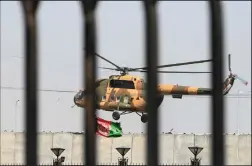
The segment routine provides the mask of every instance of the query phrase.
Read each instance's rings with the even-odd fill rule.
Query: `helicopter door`
[[[113,85],[113,81],[111,80],[108,85],[107,87],[106,96],[107,101],[111,102],[116,101],[116,99],[115,92],[116,92],[118,88],[116,88],[113,86],[111,86],[111,83]]]

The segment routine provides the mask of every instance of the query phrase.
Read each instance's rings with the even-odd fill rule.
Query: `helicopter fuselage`
[[[109,77],[109,79],[101,79],[96,81],[96,97],[97,109],[101,109],[107,111],[112,111],[116,110],[136,112],[144,112],[145,110],[146,100],[146,96],[144,88],[144,80],[139,77],[127,75],[114,75]],[[75,97],[74,101],[77,106],[86,108],[85,107],[85,89],[84,91],[80,91]],[[157,109],[161,104],[163,100],[164,96],[164,95],[161,94],[156,97],[157,103]]]

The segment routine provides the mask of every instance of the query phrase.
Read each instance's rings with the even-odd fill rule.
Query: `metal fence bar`
[[[23,8],[25,23],[25,63],[26,69],[25,67],[26,77],[25,82],[26,90],[25,94],[26,100],[26,156],[26,165],[31,166],[35,166],[37,163],[37,74],[38,76],[37,67],[37,23],[36,14],[39,1],[33,0],[35,1],[21,1]]]
[[[96,68],[96,58],[95,54],[96,50],[96,35],[95,20],[96,22],[95,15],[95,9],[97,1],[95,0],[83,0],[81,2],[85,20],[84,21],[84,25],[85,31],[84,29],[85,48],[83,62],[85,72],[85,76],[83,77],[86,84],[87,95],[86,98],[86,111],[85,122],[86,132],[85,137],[86,135],[84,150],[85,148],[85,157],[86,165],[92,166],[96,165],[96,120],[95,116],[96,110],[95,96],[96,91],[95,90]]]
[[[211,18],[210,16],[211,32],[211,54],[213,62],[212,65],[213,74],[212,75],[213,97],[212,102],[212,131],[213,135],[212,142],[212,164],[220,166],[224,165],[224,140],[223,136],[224,130],[224,124],[225,124],[223,116],[224,115],[223,102],[223,96],[222,92],[223,84],[222,85],[223,77],[223,40],[222,23],[222,19],[221,2],[219,1],[209,1],[211,12],[210,11]]]
[[[145,8],[145,12],[146,44],[146,62],[148,67],[147,78],[147,103],[146,107],[148,114],[149,119],[148,121],[147,144],[147,164],[153,166],[158,165],[158,152],[159,154],[158,147],[158,110],[156,106],[157,104],[156,100],[157,92],[157,82],[158,78],[157,76],[157,72],[158,52],[157,41],[158,43],[157,30],[157,20],[156,7],[157,1],[155,0],[145,0],[144,3]]]

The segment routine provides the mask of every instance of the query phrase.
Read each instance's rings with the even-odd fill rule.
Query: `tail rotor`
[[[249,82],[245,80],[237,75],[234,75],[234,78],[239,80],[246,86],[248,83]]]
[[[240,80],[245,86],[248,84],[248,81],[247,81],[240,77],[236,74],[232,74],[231,65],[231,54],[229,54],[228,57],[228,64],[230,75],[236,79]]]
[[[228,65],[230,74],[232,74],[231,65],[231,54],[229,54],[228,57]]]

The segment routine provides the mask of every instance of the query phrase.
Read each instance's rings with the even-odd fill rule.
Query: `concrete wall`
[[[185,164],[190,162],[190,158],[192,154],[187,147],[195,145],[203,147],[204,149],[199,155],[202,159],[202,164],[210,164],[211,144],[211,135],[176,134],[173,135],[169,134],[162,134],[160,137],[160,163],[179,164]],[[70,164],[83,163],[82,157],[84,154],[83,147],[83,139],[80,134],[66,133],[39,133],[39,144],[38,146],[39,150],[38,154],[40,163],[45,163],[50,164],[54,155],[49,149],[53,147],[61,147],[66,149],[62,155],[66,157],[65,162]],[[125,156],[129,158],[129,163],[145,163],[145,150],[146,136],[138,134],[136,135],[125,135],[120,138],[106,138],[98,136],[97,145],[98,163],[116,163],[119,156],[119,153],[114,148],[121,146],[127,146],[132,149]],[[225,135],[226,141],[225,150],[226,148],[226,164],[245,165],[249,165],[251,162],[251,134],[244,134],[242,135]],[[24,137],[23,133],[1,132],[1,153],[0,164],[16,163],[23,164],[24,162]]]

